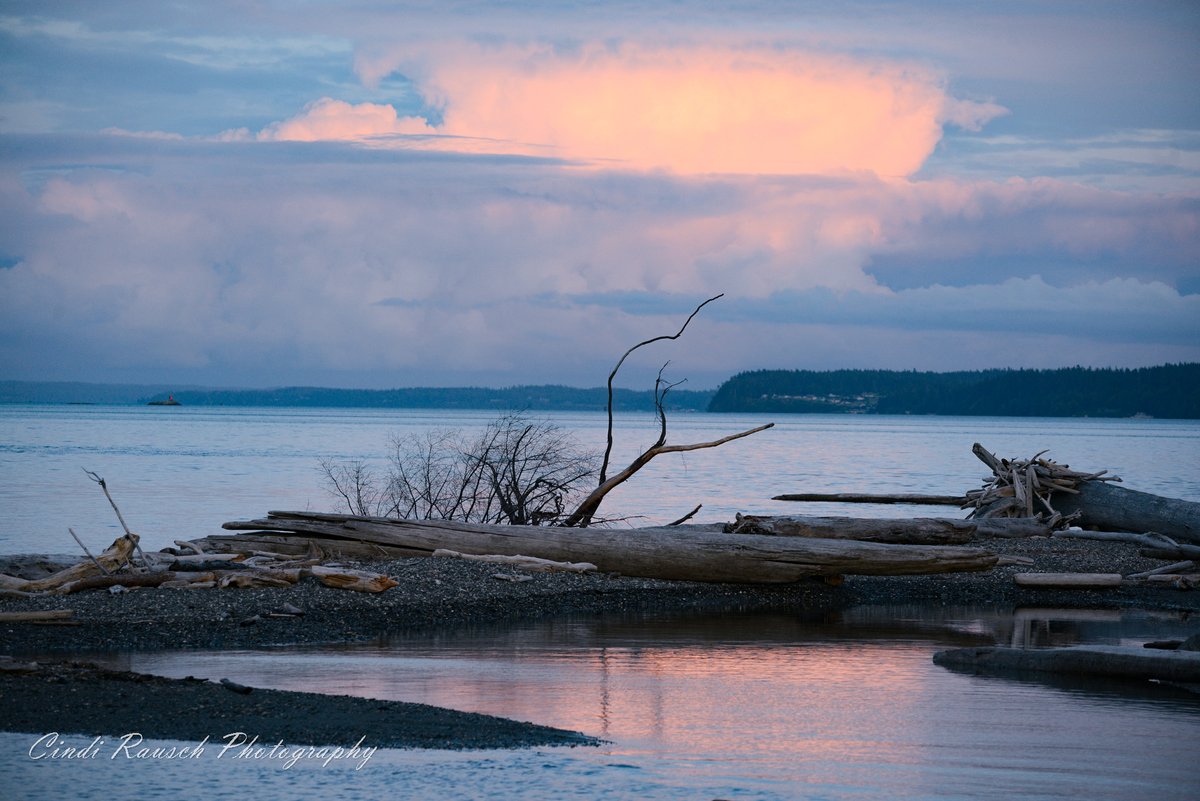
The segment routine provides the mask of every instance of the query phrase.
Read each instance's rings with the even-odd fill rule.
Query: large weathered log
[[[1200,503],[1160,496],[1099,482],[1084,482],[1079,487],[1078,494],[1055,496],[1055,507],[1066,516],[1077,512],[1081,515],[1075,522],[1079,527],[1122,532],[1153,532],[1187,542],[1200,543]]]
[[[719,526],[687,526],[628,529],[583,530],[559,527],[533,527],[474,524],[445,521],[402,521],[341,515],[273,511],[266,519],[225,523],[225,529],[256,531],[270,530],[315,536],[318,546],[341,539],[369,542],[427,555],[440,548],[473,554],[529,555],[557,561],[590,562],[602,571],[642,577],[733,583],[786,583],[812,576],[849,574],[870,575],[902,575],[987,570],[997,562],[996,555],[984,549],[937,546],[902,545],[793,537],[766,537],[724,533]]]
[[[972,520],[941,518],[909,518],[885,519],[837,517],[738,515],[736,522],[726,527],[726,531],[737,533],[861,540],[873,542],[935,545],[964,544],[979,537],[1015,537],[1049,536],[1052,532],[1048,525],[1031,519],[1007,518]]]
[[[1027,671],[1077,674],[1132,679],[1152,679],[1177,682],[1200,682],[1200,652],[1174,650],[1169,651],[1119,646],[1077,646],[1062,648],[1038,649],[1021,649],[994,647],[982,647],[948,650],[935,653],[932,661],[944,667],[975,672],[994,672]]]

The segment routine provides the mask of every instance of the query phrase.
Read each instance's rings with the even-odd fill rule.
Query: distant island
[[[715,390],[671,390],[667,408],[681,412],[805,413],[1059,417],[1145,417],[1200,420],[1200,364],[1191,363],[1132,369],[1086,368],[936,372],[873,370],[761,370],[736,374]],[[264,389],[223,389],[137,385],[0,381],[0,403],[181,405],[189,407],[299,407],[563,411],[604,411],[606,402],[606,387],[581,388],[556,385],[526,385],[501,388],[471,387],[421,387],[380,390],[295,387]],[[615,395],[616,411],[654,411],[654,391],[617,388]]]
[[[899,414],[1049,417],[1146,417],[1200,420],[1200,364],[1192,363],[1133,369],[1084,368],[1080,367],[1046,370],[991,370],[938,373],[932,372],[868,370],[809,371],[805,370],[763,370],[740,373],[721,385],[710,403],[709,412]]]
[[[174,398],[173,395],[168,395],[167,399],[154,399],[147,402],[147,405],[154,406],[178,406],[182,405],[179,401]]]

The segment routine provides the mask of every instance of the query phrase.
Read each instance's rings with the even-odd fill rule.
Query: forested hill
[[[708,409],[714,412],[774,412],[975,415],[985,416],[1124,417],[1143,415],[1160,418],[1200,419],[1200,364],[1191,363],[1134,369],[1067,368],[1048,370],[994,370],[940,373],[908,371],[844,370],[823,372],[796,370],[765,370],[741,373],[726,381],[717,391]]]

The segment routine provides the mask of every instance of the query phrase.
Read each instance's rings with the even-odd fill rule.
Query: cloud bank
[[[448,383],[601,382],[614,357],[638,339],[671,331],[702,298],[725,293],[663,358],[700,387],[755,367],[963,369],[994,366],[1133,365],[1200,359],[1200,190],[1195,132],[1133,127],[1065,137],[1019,131],[1026,95],[1011,88],[1028,70],[981,53],[996,81],[962,87],[968,48],[906,32],[903,48],[860,25],[771,28],[782,9],[769,3],[744,31],[718,27],[699,10],[688,26],[647,32],[561,11],[547,29],[523,30],[520,9],[476,11],[470,25],[428,8],[404,20],[368,5],[301,24],[263,11],[253,22],[266,44],[257,58],[254,36],[224,28],[207,36],[120,29],[120,3],[105,24],[4,23],[14,75],[68,74],[83,82],[107,64],[113,77],[92,108],[63,90],[56,110],[12,84],[0,109],[0,364],[6,377],[241,384],[314,383],[383,386]],[[158,58],[165,84],[191,102],[130,103],[126,86]],[[650,377],[661,360],[650,355],[628,378]],[[55,120],[87,119],[79,129],[54,130]]]

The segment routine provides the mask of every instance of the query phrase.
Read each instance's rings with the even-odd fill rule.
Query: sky
[[[596,387],[634,342],[675,331],[701,301],[717,295],[679,339],[638,350],[617,383],[643,388],[668,360],[667,376],[701,390],[745,369],[1138,367],[1200,358],[1200,5],[1191,0],[1040,2],[837,2],[681,0],[475,2],[58,0],[0,1],[0,378],[249,387],[311,385],[373,388],[546,383]]]

